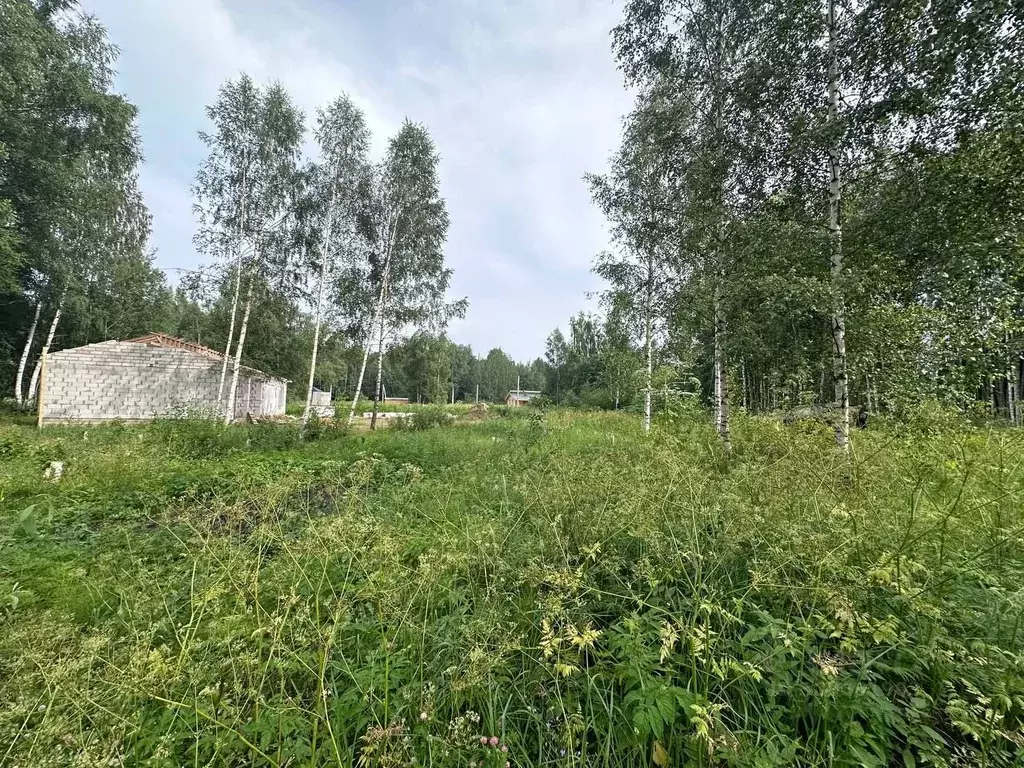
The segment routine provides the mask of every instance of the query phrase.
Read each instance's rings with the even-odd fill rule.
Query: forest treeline
[[[632,365],[655,373],[666,365],[685,389],[695,377],[714,404],[717,427],[728,449],[730,405],[757,411],[816,403],[834,407],[837,441],[845,446],[851,405],[900,412],[930,398],[964,409],[981,407],[1018,424],[1022,350],[1024,235],[1024,6],[1009,2],[862,0],[629,0],[611,39],[618,65],[638,95],[607,173],[589,178],[594,199],[612,226],[615,250],[598,258],[595,271],[607,280],[605,344],[633,357]]]
[[[838,443],[845,445],[850,406],[900,414],[927,399],[1020,422],[1024,169],[1024,11],[1013,2],[785,0],[629,0],[611,37],[613,53],[637,99],[607,171],[586,180],[612,231],[612,249],[596,257],[595,270],[606,282],[599,314],[576,314],[532,363],[515,363],[499,349],[482,356],[448,339],[445,328],[467,305],[445,298],[451,275],[442,253],[450,222],[437,178],[438,153],[425,127],[407,120],[376,159],[362,111],[344,95],[308,119],[279,84],[257,84],[244,75],[223,84],[201,131],[208,152],[193,189],[205,266],[169,287],[147,243],[150,219],[135,182],[141,154],[134,107],[112,89],[116,53],[100,25],[67,0],[0,0],[4,32],[0,58],[0,376],[6,391],[30,399],[39,351],[162,330],[226,352],[224,398],[239,360],[293,380],[292,395],[302,397],[311,385],[427,401],[501,399],[510,388],[541,389],[554,402],[646,411],[682,395],[710,404],[727,448],[730,408],[764,411],[817,404],[833,408]],[[304,157],[302,148],[311,134],[316,156]]]

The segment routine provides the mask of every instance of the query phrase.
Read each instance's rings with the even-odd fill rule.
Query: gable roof
[[[515,399],[528,401],[542,394],[542,391],[526,390],[510,390],[506,398],[511,397]]]
[[[137,343],[160,347],[179,349],[199,355],[222,361],[225,354],[199,344],[158,332],[152,332],[136,338],[124,340],[129,343]],[[290,380],[277,376],[243,365],[241,369],[262,377],[266,379],[277,379],[290,383]]]
[[[143,343],[152,346],[167,347],[181,349],[219,359],[223,359],[223,354],[205,346],[159,332],[153,332],[140,337],[124,340],[133,343]]]

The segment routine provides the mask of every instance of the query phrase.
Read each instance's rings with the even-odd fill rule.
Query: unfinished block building
[[[60,351],[47,356],[40,397],[43,421],[51,423],[98,423],[115,420],[138,422],[160,417],[211,414],[216,412],[223,358],[222,354],[203,346],[162,334],[154,333],[140,338],[123,341],[108,341]],[[234,418],[276,416],[285,414],[288,381],[244,366],[239,372]],[[226,386],[230,386],[231,366],[229,361]]]

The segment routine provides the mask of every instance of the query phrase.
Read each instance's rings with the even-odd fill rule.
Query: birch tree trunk
[[[382,389],[383,352],[385,328],[384,306],[382,300],[379,316],[379,322],[377,374],[374,396],[373,408],[370,426],[371,432],[376,429],[377,418]],[[385,285],[384,295],[381,299],[386,298],[386,282]]]
[[[845,336],[846,330],[844,300],[842,287],[843,259],[841,215],[840,137],[836,132],[829,149],[829,215],[830,273],[833,295],[832,337],[833,341],[833,370],[836,405],[839,411],[835,430],[837,446],[844,451],[849,451],[849,394]],[[839,97],[838,31],[836,9],[836,0],[826,0],[829,62],[828,83],[828,123],[836,130],[838,121]]]
[[[1007,362],[1007,368],[1005,376],[1006,382],[1006,389],[1007,411],[1008,419],[1011,425],[1017,426],[1017,410],[1016,403],[1017,397],[1012,355],[1009,355]],[[1007,344],[1009,344],[1009,338],[1007,335]]]
[[[223,359],[217,399],[218,407],[222,402],[228,362],[234,337],[238,304],[241,291],[242,260],[242,244],[244,237],[244,228],[247,178],[247,153],[243,153],[243,162],[246,166],[243,170],[242,187],[242,195],[240,203],[240,218],[239,222],[236,264],[235,288],[230,319],[229,332]]]
[[[741,362],[741,386],[742,406],[744,411],[748,411],[747,376],[746,377],[745,358]]]
[[[350,425],[354,418],[357,404],[361,394],[361,389],[364,378],[373,337],[373,328],[378,324],[383,312],[383,304],[386,288],[386,283],[390,267],[390,256],[385,265],[384,275],[375,313],[371,322],[371,330],[367,337],[363,358],[347,423]]]
[[[244,313],[238,339],[234,361],[230,388],[227,394],[227,403],[224,416],[224,425],[230,425],[233,421],[236,402],[236,393],[241,365],[241,361],[251,310],[255,279],[254,275],[248,286]]]
[[[729,400],[725,346],[727,329],[723,299],[725,280],[726,208],[725,143],[724,122],[725,90],[723,81],[724,73],[724,36],[722,12],[720,7],[717,22],[715,72],[715,137],[719,170],[723,175],[717,179],[717,202],[714,251],[716,277],[714,289],[714,363],[717,392],[716,401],[716,421],[725,454],[731,453],[731,439],[729,417]]]
[[[368,337],[367,342],[364,347],[364,353],[352,403],[349,414],[347,424],[351,424],[354,418],[356,408],[361,393],[361,389],[365,374],[372,340],[372,332]],[[372,325],[376,325],[376,314],[375,316]]]
[[[320,337],[324,296],[324,290],[326,278],[333,212],[336,200],[336,182],[333,183],[327,218],[324,225],[321,268],[319,280],[315,318],[314,336],[306,401],[305,407],[302,418],[302,424],[306,425],[310,419],[312,398]]]
[[[322,264],[319,280],[318,295],[315,318],[313,345],[311,355],[310,371],[306,395],[306,401],[301,423],[305,426],[308,422],[311,414],[311,403],[313,391],[320,338],[321,323],[326,264]]]
[[[48,350],[52,345],[56,330],[58,326],[62,311],[64,300],[63,295],[50,325],[44,348]],[[31,400],[35,399],[40,374],[41,358],[35,362],[29,385],[28,399]]]
[[[714,357],[715,379],[717,392],[716,403],[716,419],[720,436],[726,453],[731,453],[731,439],[729,417],[729,400],[726,376],[725,340],[727,330],[722,300],[722,290],[719,284],[715,289],[714,312],[715,331],[714,336]]]
[[[20,406],[23,402],[23,391],[22,386],[24,373],[30,353],[41,312],[41,301],[37,300],[33,321],[30,327],[29,334],[20,359],[15,382],[14,395],[16,403]]]
[[[241,251],[236,262],[236,271],[235,288],[230,319],[229,332],[222,363],[222,367],[218,391],[217,402],[219,406],[223,401],[224,389],[228,364],[231,354],[231,349],[235,330],[237,311],[241,290],[241,274],[242,270],[241,257]]]
[[[379,322],[381,329],[381,347],[383,342],[384,306],[390,275],[392,256],[397,235],[398,221],[398,209],[392,211],[389,236],[376,312],[371,328]],[[351,423],[361,391],[362,382],[367,364],[372,334],[367,340],[362,366],[348,422]],[[379,391],[375,388],[374,401],[374,408],[371,420],[371,429],[375,429]],[[380,386],[381,371],[379,372],[377,386]],[[378,360],[378,367],[382,367],[382,360]]]
[[[361,395],[361,388],[364,380],[373,338],[373,328],[377,326],[378,322],[378,318],[382,317],[385,286],[382,282],[376,310],[371,322],[371,330],[367,337],[366,343],[364,347],[364,353],[347,423],[350,426],[354,418],[358,402]]]
[[[653,255],[648,255],[646,310],[645,323],[646,369],[643,428],[645,433],[649,433],[651,428],[651,417],[653,373],[653,330],[652,326],[653,304]]]
[[[718,363],[717,343],[717,310],[715,316],[715,349],[713,369],[713,394],[714,408],[715,428],[717,432],[721,433],[722,419],[722,414],[720,406],[721,398],[721,374],[720,367]]]

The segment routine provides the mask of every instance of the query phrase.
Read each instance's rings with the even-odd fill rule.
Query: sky
[[[196,134],[209,126],[204,111],[223,81],[245,71],[261,82],[280,80],[313,124],[316,109],[345,92],[365,111],[377,158],[405,117],[427,125],[441,153],[441,184],[452,221],[445,255],[454,272],[449,296],[470,299],[467,316],[451,325],[448,335],[482,355],[496,346],[523,362],[543,354],[546,336],[578,310],[596,308],[588,295],[602,286],[589,270],[595,254],[608,247],[607,226],[590,201],[583,174],[603,171],[619,140],[621,119],[632,103],[610,51],[610,31],[621,14],[618,0],[161,0],[80,0],[83,10],[98,17],[121,52],[116,86],[137,106],[145,159],[139,182],[152,215],[157,264],[172,278],[207,261],[191,244],[195,229],[190,186],[206,151]]]

